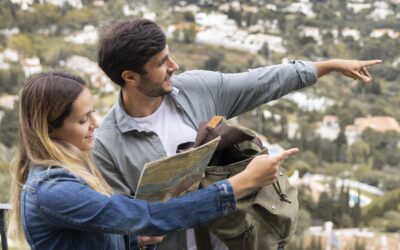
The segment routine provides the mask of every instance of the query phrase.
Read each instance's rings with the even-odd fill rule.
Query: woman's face
[[[93,97],[90,92],[88,88],[84,87],[81,93],[73,103],[71,112],[67,118],[64,121],[62,126],[56,129],[51,132],[51,136],[55,138],[60,139],[72,144],[82,151],[87,151],[91,150],[94,146],[94,130],[98,127],[98,123],[93,113],[94,101]]]

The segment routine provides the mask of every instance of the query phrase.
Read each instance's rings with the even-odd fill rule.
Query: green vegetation
[[[338,74],[331,74],[320,79],[318,84],[304,91],[334,100],[334,104],[323,111],[304,112],[293,101],[282,99],[272,105],[263,105],[259,111],[267,110],[276,116],[264,119],[259,132],[265,135],[270,143],[278,143],[284,147],[300,147],[302,153],[284,162],[290,173],[298,169],[301,177],[307,173],[323,174],[337,178],[348,178],[382,188],[387,193],[376,200],[369,206],[361,211],[359,204],[352,208],[348,206],[349,191],[347,187],[337,191],[331,183],[331,192],[322,193],[319,201],[312,201],[309,188],[301,187],[299,196],[301,209],[297,238],[310,224],[312,219],[333,220],[338,227],[369,226],[391,232],[400,230],[399,220],[400,206],[400,135],[392,131],[379,133],[369,129],[364,131],[360,139],[351,146],[347,145],[344,130],[347,125],[353,124],[355,117],[378,116],[391,116],[400,122],[399,66],[392,63],[400,58],[400,40],[384,36],[380,38],[369,37],[373,29],[391,29],[400,32],[400,22],[393,16],[375,22],[365,18],[373,10],[364,10],[356,14],[346,8],[346,1],[311,0],[316,18],[299,13],[289,13],[282,10],[294,1],[239,1],[243,4],[257,6],[257,11],[229,7],[221,11],[234,20],[239,27],[246,29],[263,22],[277,20],[277,30],[261,25],[260,32],[282,36],[287,53],[277,54],[265,43],[258,54],[195,43],[196,27],[193,13],[188,11],[180,12],[168,7],[182,4],[177,0],[151,0],[134,2],[122,0],[108,1],[102,6],[95,5],[93,0],[84,0],[84,8],[76,9],[68,5],[61,7],[49,4],[34,3],[28,11],[9,1],[1,1],[0,6],[0,30],[18,28],[20,33],[12,35],[0,34],[0,52],[9,47],[17,50],[22,58],[37,56],[45,70],[66,70],[60,63],[77,54],[96,62],[96,45],[83,45],[64,42],[65,36],[81,30],[87,25],[99,27],[117,18],[128,19],[143,15],[140,6],[144,4],[157,14],[157,21],[165,28],[170,24],[178,24],[182,28],[175,32],[169,40],[171,55],[180,66],[180,72],[193,69],[203,69],[227,72],[239,72],[256,67],[281,62],[283,58],[311,60],[321,60],[331,58],[366,59],[382,59],[384,63],[369,70],[374,79],[370,85],[350,80]],[[12,110],[0,110],[4,115],[0,123],[0,202],[6,202],[10,179],[8,167],[15,150],[17,135],[17,107]],[[21,64],[12,62],[9,69],[0,69],[0,95],[16,95],[25,82],[25,76]],[[314,131],[324,115],[336,115],[339,119],[341,132],[335,141],[324,140]],[[104,93],[98,88],[92,87],[96,97],[96,108],[102,116],[116,100],[116,93]],[[257,118],[252,111],[239,117],[239,121],[246,126],[257,130]],[[204,1],[200,11],[207,12],[216,11],[225,1]],[[305,27],[317,27],[321,34],[321,42],[300,32]],[[360,40],[344,36],[344,28],[351,28],[360,31]],[[297,123],[299,127],[296,136],[289,138],[289,123]],[[122,7],[127,3],[136,15],[124,17]],[[316,238],[309,244],[317,250],[320,244]],[[353,249],[364,249],[363,242],[357,242]],[[266,9],[266,4],[275,4],[277,11]],[[399,5],[390,4],[390,8],[398,13]],[[294,241],[291,249],[304,249]],[[196,4],[200,1],[193,0],[186,2]]]

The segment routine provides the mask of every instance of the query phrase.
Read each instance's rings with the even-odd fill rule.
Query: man
[[[141,171],[145,163],[175,154],[177,145],[194,140],[199,123],[208,120],[215,115],[221,115],[230,118],[238,115],[269,101],[276,99],[292,91],[306,87],[316,82],[317,78],[335,70],[351,78],[367,81],[372,80],[365,66],[381,63],[377,60],[371,61],[332,60],[321,62],[309,62],[295,61],[287,64],[264,67],[237,74],[226,74],[208,71],[188,71],[176,76],[172,75],[179,67],[171,57],[164,33],[157,24],[149,20],[140,19],[116,23],[105,32],[100,39],[98,55],[98,64],[111,80],[122,87],[118,101],[105,117],[96,135],[96,145],[94,155],[98,166],[109,183],[117,192],[134,195]],[[175,233],[166,237],[157,249],[196,249],[189,229],[187,240],[184,234]],[[142,238],[148,242],[162,239]]]

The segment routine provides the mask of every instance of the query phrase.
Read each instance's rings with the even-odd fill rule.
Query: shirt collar
[[[118,129],[123,133],[131,131],[136,130],[139,132],[150,132],[139,127],[134,118],[127,113],[123,107],[122,90],[119,93],[115,107],[115,118]],[[177,96],[180,90],[175,87],[174,86],[172,92],[168,95],[171,96],[176,102],[177,100]]]

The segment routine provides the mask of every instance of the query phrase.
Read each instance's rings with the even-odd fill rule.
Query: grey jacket
[[[185,72],[172,78],[174,88],[168,98],[172,98],[176,104],[178,112],[181,112],[188,125],[196,129],[199,123],[208,120],[216,115],[224,116],[228,119],[250,110],[260,105],[279,98],[292,91],[306,87],[315,83],[318,77],[315,65],[311,62],[295,61],[291,63],[257,68],[244,73],[226,74],[215,72],[198,70]],[[118,101],[105,117],[100,127],[96,131],[96,142],[94,153],[96,163],[105,178],[115,191],[129,195],[134,195],[141,171],[145,163],[166,157],[162,144],[158,136],[152,131],[141,130],[130,116],[126,113],[122,105],[120,96]]]

